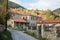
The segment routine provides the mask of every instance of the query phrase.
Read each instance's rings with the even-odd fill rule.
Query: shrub
[[[34,32],[26,31],[23,33],[27,33],[27,34],[32,36],[35,37],[36,37],[36,34]]]
[[[32,31],[31,36],[35,37],[35,33],[33,32]]]
[[[42,40],[42,36],[40,34],[38,40]]]
[[[13,26],[11,25],[7,25],[9,28]]]
[[[0,40],[12,40],[11,35],[12,34],[8,31],[2,31],[4,32],[0,33]]]
[[[43,38],[40,34],[38,40],[47,40],[47,38]]]
[[[15,30],[23,31],[27,31],[25,27],[24,29],[22,28],[12,28]]]

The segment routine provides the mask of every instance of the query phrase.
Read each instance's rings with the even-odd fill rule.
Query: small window
[[[44,30],[48,32],[50,32],[54,29],[51,29],[54,27],[50,26],[44,26]]]
[[[33,20],[33,17],[31,17],[31,20]]]
[[[60,27],[55,28],[57,29],[56,34],[57,32],[57,37],[60,37]]]
[[[57,37],[60,37],[60,30],[57,30]]]

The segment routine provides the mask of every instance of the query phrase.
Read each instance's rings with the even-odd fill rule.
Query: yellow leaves
[[[15,8],[14,11],[15,9],[18,13],[22,14],[27,13],[37,15],[36,10],[31,10],[19,8]],[[10,10],[13,10],[11,7]]]
[[[54,13],[50,10],[47,10],[46,15],[47,19],[51,19],[50,20],[55,18],[54,14],[53,16],[52,14]]]
[[[53,14],[52,16],[51,14],[50,19],[54,19],[55,18]]]

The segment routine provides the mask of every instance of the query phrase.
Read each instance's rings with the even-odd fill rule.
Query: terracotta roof
[[[60,23],[60,20],[44,20],[43,23]]]
[[[36,23],[60,23],[60,20],[36,20]]]
[[[11,19],[14,20],[16,22],[27,22],[25,20],[16,18]]]

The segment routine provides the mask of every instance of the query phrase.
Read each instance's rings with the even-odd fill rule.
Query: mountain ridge
[[[12,8],[21,8],[26,9],[24,7],[18,4],[11,1],[9,1],[9,7]]]
[[[60,14],[60,8],[58,8],[56,9],[52,11]]]

